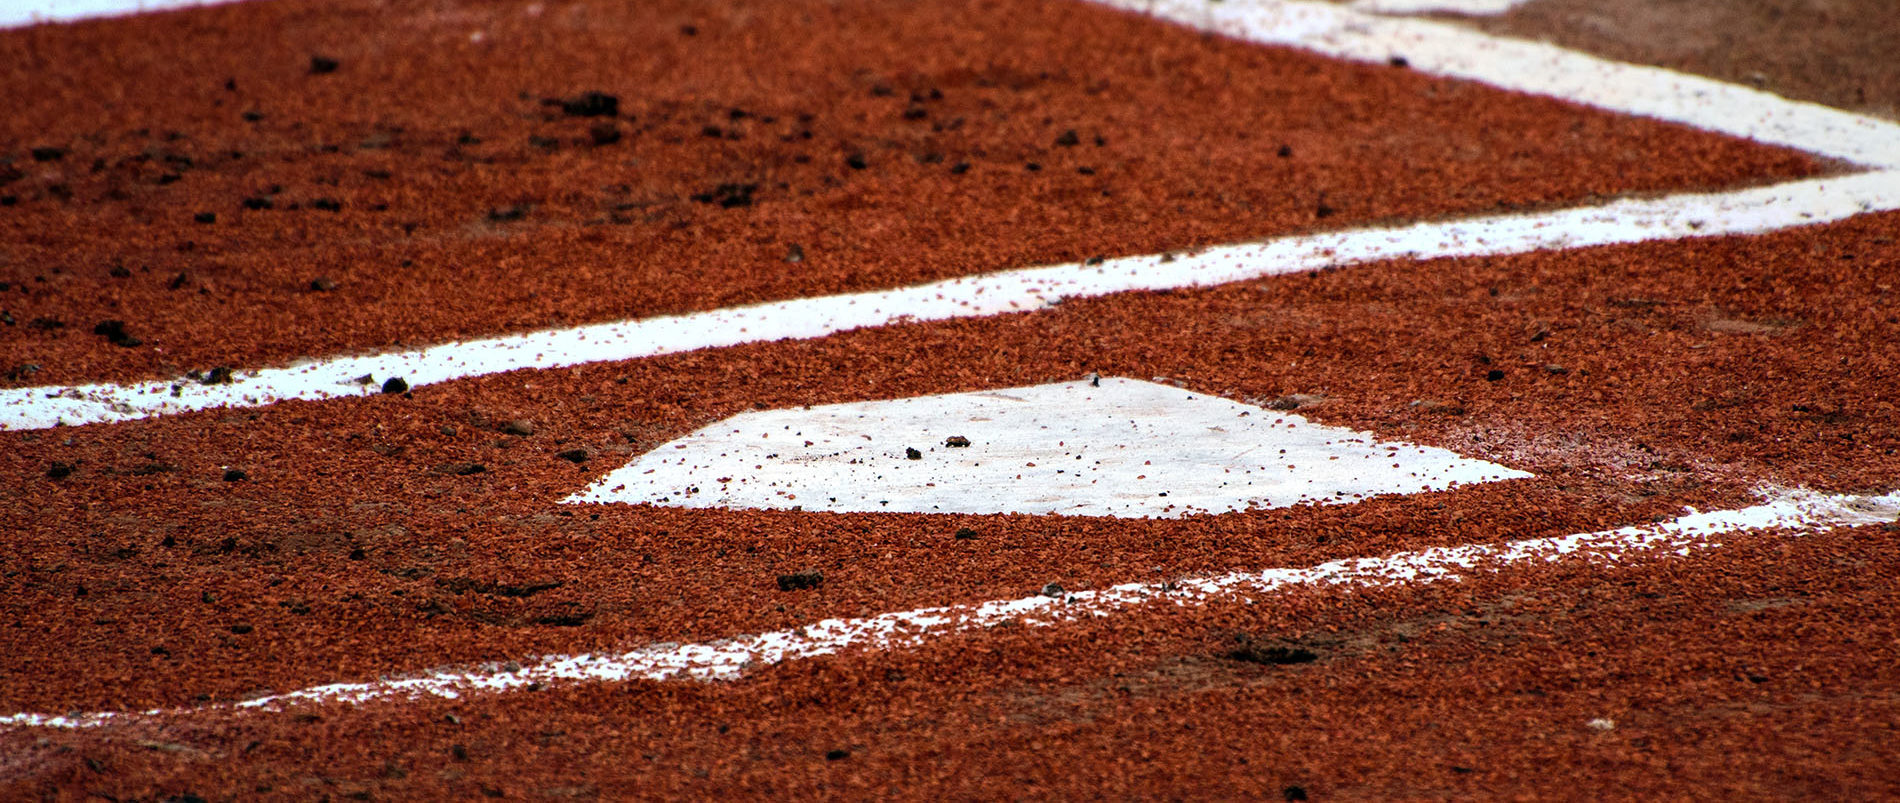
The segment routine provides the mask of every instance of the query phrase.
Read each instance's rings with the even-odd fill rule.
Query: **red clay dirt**
[[[1610,581],[1588,564],[1562,564],[1413,591],[1296,593],[1156,617],[1134,616],[1051,631],[996,630],[910,652],[857,654],[785,665],[734,685],[634,683],[555,689],[500,698],[322,709],[290,717],[189,720],[96,733],[14,733],[8,761],[21,794],[52,787],[71,795],[251,797],[543,797],[872,796],[901,789],[934,796],[1049,799],[1083,796],[1298,798],[1545,797],[1618,793],[1671,796],[1880,798],[1900,793],[1890,772],[1900,689],[1900,604],[1891,585],[1865,581],[1900,572],[1900,532],[1864,528],[1799,538],[1745,537],[1720,552],[1620,568]],[[1284,666],[1233,659],[1240,638],[1299,645],[1316,660]]]
[[[0,385],[22,386],[158,377],[525,330],[899,285],[1001,269],[1203,246],[1300,231],[1568,204],[1619,194],[1717,188],[1816,174],[1823,166],[1787,150],[1414,73],[1232,42],[1078,2],[776,3],[467,3],[276,0],[0,33],[0,161],[0,307],[13,322],[0,340]],[[111,319],[124,322],[123,338],[94,332]]]
[[[1900,37],[1900,17],[1885,0],[1681,0],[1661,4],[1644,0],[1536,0],[1501,16],[1467,19],[1474,26],[1500,35],[1549,41],[1614,59],[1700,74],[1854,112],[1900,120],[1900,59],[1893,58],[1891,43]]]
[[[1597,529],[1745,502],[1757,483],[1884,491],[1900,471],[1900,436],[1884,386],[1896,355],[1875,346],[1900,336],[1888,280],[1900,258],[1892,213],[1772,236],[1611,247],[1552,254],[1378,265],[1215,288],[1071,302],[1046,313],[900,327],[586,368],[446,383],[413,394],[199,414],[110,426],[5,435],[4,472],[19,485],[3,518],[21,569],[0,582],[16,649],[3,656],[6,708],[55,712],[189,704],[454,663],[707,638],[924,605],[1025,595],[1053,580],[1068,588]],[[555,502],[631,456],[738,410],[1064,380],[1089,372],[1160,375],[1195,390],[1260,401],[1299,391],[1328,397],[1300,413],[1535,471],[1539,479],[1316,511],[1275,511],[1171,521],[896,515],[820,515],[562,506]],[[1015,666],[982,663],[1021,649],[1028,665],[1095,642],[1096,656],[1041,682],[1059,700],[1092,700],[1112,670],[1171,651],[1205,661],[1211,613],[1129,627],[1156,645],[1125,653],[1102,630],[1043,632],[921,658],[863,657],[779,670],[726,691],[625,686],[539,697],[324,712],[363,752],[331,769],[361,781],[391,761],[432,762],[443,707],[496,717],[474,777],[559,785],[565,764],[524,770],[534,733],[569,733],[578,746],[630,728],[649,755],[687,749],[651,720],[602,713],[599,698],[657,699],[753,732],[828,733],[812,708],[838,704],[830,673],[918,660],[957,685],[1002,683]],[[1077,762],[1103,773],[1157,727],[1219,731],[1220,710],[1248,719],[1291,706],[1345,745],[1345,723],[1422,704],[1488,766],[1531,767],[1481,735],[1554,723],[1574,712],[1519,698],[1497,719],[1492,708],[1444,708],[1480,689],[1541,685],[1530,659],[1488,665],[1454,638],[1459,672],[1426,672],[1412,652],[1354,658],[1373,666],[1328,703],[1265,702],[1216,660],[1210,708],[1083,707],[1089,738],[1038,739],[1015,726],[1048,701],[996,717],[1024,773],[1039,779]],[[1754,718],[1687,678],[1665,684],[1612,662],[1592,629],[1609,625],[1557,603],[1538,616],[1569,655],[1597,652],[1567,707],[1610,694],[1624,708],[1715,709],[1732,740],[1764,739],[1779,721]],[[1645,653],[1729,667],[1756,660],[1761,645],[1629,615]],[[309,749],[300,718],[259,716],[166,732],[163,742],[231,756],[240,738]],[[1784,566],[1725,554],[1691,563],[1749,589],[1805,585],[1808,570],[1848,584],[1841,567],[1889,559],[1860,549],[1845,565],[1816,557]],[[1519,594],[1621,598],[1629,576],[1680,569],[1589,569],[1552,591],[1537,573],[1469,585],[1482,607]],[[902,715],[920,751],[973,762],[963,701]],[[720,767],[735,789],[816,783],[763,746]],[[186,750],[163,770],[228,795],[290,767],[240,771]],[[1874,655],[1893,646],[1852,618],[1809,618],[1798,608],[1774,626],[1821,644],[1866,639]],[[591,775],[605,790],[699,784],[691,762]],[[1773,709],[1820,724],[1846,716],[1841,681],[1824,693],[1788,692]],[[1819,648],[1784,674],[1888,678],[1860,656]],[[1165,739],[1151,778],[1228,788],[1182,754],[1186,730]],[[1406,621],[1379,596],[1317,596],[1298,604],[1365,621]],[[44,744],[28,754],[55,775],[120,749],[111,729],[68,755]],[[1626,744],[1617,761],[1572,770],[1661,782]],[[1873,706],[1841,739],[1889,724],[1891,686],[1872,686]],[[775,576],[818,566],[828,579],[813,592],[780,592]],[[889,768],[864,770],[863,781],[964,789]],[[1377,777],[1435,783],[1444,768],[1417,761]],[[373,781],[420,794],[446,779],[431,772]],[[1506,774],[1499,788],[1538,789],[1538,777]],[[503,421],[532,418],[532,436],[502,434]],[[897,717],[868,700],[864,729]],[[593,455],[581,468],[554,456],[575,447]],[[460,477],[440,468],[473,461],[488,470]],[[978,712],[1013,710],[1008,697],[981,701]],[[53,461],[75,467],[61,480],[45,476]],[[1826,543],[1886,537],[1868,529]],[[374,729],[385,717],[421,731]],[[1253,750],[1228,739],[1219,756]],[[1826,789],[1805,775],[1788,788]]]
[[[1898,213],[1767,235],[1474,259],[1383,263],[1214,288],[1070,301],[1050,310],[445,383],[408,393],[1,435],[0,713],[186,706],[453,664],[701,639],[916,607],[1145,580],[1602,529],[1743,503],[1763,484],[1886,492],[1899,476]],[[1351,198],[1323,226],[1813,174],[1805,156],[1412,75],[1250,48],[1071,4],[876,7],[639,5],[617,21],[593,5],[372,8],[279,1],[0,35],[0,52],[31,54],[46,86],[87,46],[123,68],[0,122],[74,149],[6,186],[8,298],[7,360],[47,359],[27,383],[153,373],[849,288],[1315,227],[1319,190]],[[446,701],[315,707],[286,715],[185,715],[81,732],[0,728],[0,797],[593,797],[741,795],[1389,797],[1894,795],[1892,733],[1900,727],[1895,528],[1868,527],[1800,538],[1755,534],[1698,557],[1615,566],[1570,561],[1418,590],[1316,591],[1041,630],[1002,627],[913,650],[794,661],[730,685],[628,683]],[[1324,398],[1299,414],[1526,469],[1537,479],[1345,506],[1169,520],[730,512],[557,504],[602,474],[673,438],[739,411],[1072,380],[1094,370],[1260,403],[1296,393]],[[631,198],[658,199],[661,222],[614,224],[600,175],[626,157],[660,167]],[[620,94],[622,141],[594,146],[588,119],[540,103],[593,88]],[[88,140],[108,99],[127,128],[176,126],[190,168],[113,129]],[[1278,667],[1232,658],[1236,638],[1302,645],[1316,660]],[[765,167],[811,197],[762,181],[748,207],[712,182]],[[89,320],[110,310],[162,353],[103,344]],[[810,164],[771,134],[803,108],[814,114]],[[128,227],[128,277],[110,275],[111,229]],[[286,186],[271,209],[233,209],[266,180]],[[110,179],[128,154],[136,170],[172,169],[178,181]],[[815,567],[821,587],[781,592],[776,576]],[[828,163],[849,145],[872,155],[863,171]],[[1107,130],[1095,177],[1073,170]],[[527,199],[522,220],[488,220],[488,210]],[[945,190],[956,157],[977,187]],[[43,170],[75,170],[61,201]],[[929,132],[958,103],[963,129]],[[337,59],[336,71],[310,75],[312,52]],[[188,217],[216,198],[214,224]],[[80,323],[33,329],[38,314]]]

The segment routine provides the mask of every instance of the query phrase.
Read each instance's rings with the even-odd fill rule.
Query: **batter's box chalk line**
[[[128,421],[209,409],[257,407],[288,400],[322,400],[375,394],[384,379],[401,378],[409,388],[518,370],[549,369],[777,340],[815,338],[862,328],[1036,311],[1068,298],[1089,298],[1135,291],[1203,287],[1382,260],[1472,257],[1664,240],[1758,234],[1900,208],[1900,125],[1743,87],[1655,68],[1613,62],[1551,45],[1506,39],[1444,23],[1369,14],[1338,5],[1290,0],[1096,0],[1108,5],[1252,42],[1298,48],[1345,60],[1380,62],[1402,54],[1413,69],[1793,148],[1859,166],[1868,172],[1728,191],[1618,200],[1585,207],[1290,236],[1195,251],[1010,270],[897,289],[798,299],[750,306],[508,335],[380,354],[308,359],[292,365],[239,371],[227,383],[207,385],[191,379],[0,389],[0,431]]]
[[[374,392],[356,379],[402,377],[410,387],[518,370],[552,368],[791,338],[811,338],[867,327],[1038,310],[1064,298],[1212,285],[1381,260],[1481,256],[1625,243],[1763,233],[1900,208],[1900,125],[1736,86],[1648,67],[1616,63],[1549,45],[1509,40],[1436,22],[1382,17],[1324,3],[1283,0],[1108,0],[1112,5],[1249,41],[1290,46],[1349,60],[1378,63],[1402,55],[1413,69],[1780,145],[1860,166],[1869,172],[1730,191],[1615,201],[1588,207],[1286,237],[1174,255],[1154,255],[1008,271],[913,287],[528,333],[384,354],[307,360],[296,365],[239,372],[230,384],[208,385],[186,380],[0,390],[0,430],[125,421],[223,407],[256,407],[283,400],[343,398]],[[0,725],[80,728],[201,713],[281,711],[298,706],[496,693],[567,683],[648,680],[731,680],[753,667],[852,649],[898,649],[1008,621],[1042,627],[1158,603],[1188,605],[1214,598],[1250,597],[1298,586],[1366,587],[1428,583],[1564,557],[1613,562],[1717,548],[1719,536],[1766,530],[1805,532],[1897,519],[1900,494],[1849,497],[1776,490],[1752,508],[1687,515],[1659,524],[1508,543],[1431,549],[1289,569],[1246,572],[818,622],[803,628],[686,645],[651,645],[616,655],[547,656],[512,667],[445,668],[399,679],[327,685],[225,705],[132,712],[7,715]]]
[[[1661,523],[1554,537],[1400,552],[1381,557],[1344,559],[1306,567],[1233,572],[1157,583],[1132,583],[1071,593],[1053,589],[1037,596],[903,611],[856,619],[826,619],[803,627],[690,644],[656,644],[617,654],[551,655],[503,666],[443,668],[400,679],[322,685],[241,702],[182,709],[64,714],[17,713],[0,717],[0,727],[90,728],[193,715],[285,712],[300,706],[373,703],[515,692],[586,683],[645,681],[733,681],[755,668],[852,650],[910,649],[955,634],[979,631],[1010,621],[1025,627],[1046,627],[1088,618],[1109,617],[1152,605],[1192,606],[1218,600],[1250,599],[1298,587],[1370,588],[1422,585],[1565,559],[1614,564],[1689,554],[1721,547],[1720,536],[1779,530],[1795,535],[1900,520],[1900,491],[1881,496],[1827,495],[1805,490],[1765,489],[1761,504],[1732,510],[1690,513]]]

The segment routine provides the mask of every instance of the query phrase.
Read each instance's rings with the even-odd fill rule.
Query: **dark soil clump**
[[[1228,659],[1266,665],[1289,665],[1307,663],[1317,660],[1320,655],[1307,647],[1296,643],[1264,641],[1244,634],[1236,638],[1235,645],[1224,654]]]
[[[114,345],[130,348],[141,345],[143,341],[133,336],[126,331],[126,324],[120,320],[113,319],[99,322],[93,329],[94,334],[101,336]]]
[[[570,116],[592,117],[617,115],[619,111],[619,100],[617,96],[595,91],[590,91],[559,101],[563,113]]]
[[[782,591],[806,590],[816,588],[823,584],[824,578],[822,571],[814,570],[808,570],[778,576],[776,580],[778,588]]]

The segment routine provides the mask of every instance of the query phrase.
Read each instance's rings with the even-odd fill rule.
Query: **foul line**
[[[1763,91],[1664,69],[1612,61],[1549,44],[1496,37],[1448,23],[1371,15],[1333,4],[1292,0],[1092,0],[1100,3],[1255,43],[1295,47],[1346,60],[1381,63],[1401,57],[1410,68],[1431,74],[1472,80],[1500,88],[1553,97],[1616,112],[1654,118],[1839,159],[1871,169],[1900,169],[1900,125],[1813,103],[1791,100]]]
[[[0,431],[127,421],[192,411],[374,394],[381,380],[400,377],[410,387],[526,369],[546,369],[791,338],[813,338],[866,327],[1028,311],[1068,298],[1209,285],[1385,259],[1479,256],[1632,242],[1768,232],[1900,207],[1900,125],[1668,70],[1612,62],[1550,45],[1499,38],[1448,24],[1376,16],[1335,5],[1295,0],[1095,0],[1248,41],[1293,46],[1348,60],[1379,61],[1402,56],[1415,69],[1783,145],[1885,171],[1732,192],[1613,203],[1597,207],[1292,237],[1204,250],[1189,256],[1158,255],[1002,272],[886,291],[801,299],[754,306],[481,339],[411,351],[305,360],[287,367],[245,371],[226,384],[204,385],[191,379],[0,390]]]
[[[1044,308],[1065,299],[1096,297],[1133,291],[1201,287],[1380,260],[1483,256],[1645,241],[1759,233],[1838,220],[1867,212],[1900,209],[1900,171],[1799,181],[1738,191],[1613,202],[1602,206],[1296,236],[1198,251],[1006,271],[891,290],[810,298],[681,315],[536,332],[434,346],[418,350],[307,361],[287,367],[240,372],[224,385],[182,380],[0,390],[0,431],[125,421],[216,408],[256,407],[281,401],[375,395],[386,378],[402,378],[410,388],[525,369],[549,369],[773,340],[814,338],[866,327],[995,315]]]
[[[1387,587],[1428,584],[1577,556],[1611,564],[1646,557],[1681,555],[1722,546],[1713,536],[1771,529],[1818,532],[1841,527],[1900,520],[1900,491],[1883,496],[1823,495],[1807,491],[1781,491],[1762,504],[1734,510],[1690,514],[1663,523],[1555,537],[1402,552],[1379,558],[1342,559],[1305,568],[1230,573],[1159,583],[1133,583],[1069,594],[1053,587],[1036,596],[966,605],[923,608],[858,619],[828,619],[803,627],[701,643],[655,645],[615,655],[545,656],[517,666],[438,669],[413,677],[372,682],[329,684],[237,703],[195,708],[57,715],[20,713],[0,717],[0,727],[89,728],[178,715],[252,712],[277,713],[301,705],[352,704],[512,692],[586,683],[695,680],[728,682],[764,666],[854,650],[910,649],[953,635],[986,629],[1009,622],[1034,627],[1118,615],[1159,601],[1185,607],[1225,599],[1246,599],[1305,586]]]

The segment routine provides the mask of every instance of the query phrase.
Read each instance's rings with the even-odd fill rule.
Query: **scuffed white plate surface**
[[[1349,503],[1375,496],[1444,490],[1452,486],[1528,477],[1528,473],[1431,447],[1375,439],[1372,434],[1312,423],[1296,415],[1134,379],[1104,378],[1029,387],[747,413],[718,422],[653,450],[564,501],[571,503],[621,503],[703,508],[776,509],[837,512],[1010,513],[1162,518],[1296,505]],[[945,445],[959,436],[971,442],[962,448]]]

